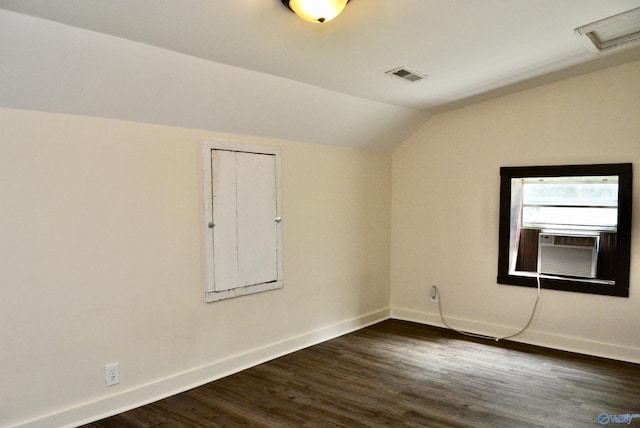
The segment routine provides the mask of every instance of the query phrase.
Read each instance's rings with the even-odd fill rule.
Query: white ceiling
[[[640,49],[635,48],[601,58],[587,50],[583,40],[574,33],[574,28],[640,6],[639,0],[351,0],[342,14],[332,21],[322,24],[308,23],[298,18],[276,0],[0,0],[0,8],[166,49],[214,62],[242,68],[409,110],[431,113],[614,64],[640,59]],[[424,81],[409,82],[387,75],[385,71],[404,65],[429,76]]]

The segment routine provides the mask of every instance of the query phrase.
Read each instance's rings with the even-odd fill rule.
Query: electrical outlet
[[[430,302],[433,303],[438,303],[438,291],[436,287],[434,285],[431,290],[429,295],[430,297]]]
[[[115,385],[119,383],[119,373],[118,362],[106,365],[105,370],[105,383],[107,387],[110,386]]]

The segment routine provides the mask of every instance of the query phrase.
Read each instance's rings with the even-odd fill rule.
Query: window
[[[632,164],[601,164],[597,165],[501,167],[498,283],[504,284],[536,287],[538,274],[542,288],[628,297],[631,229]]]
[[[276,148],[205,142],[203,146],[206,277],[205,300],[209,302],[283,287],[282,260],[280,181],[280,151]]]

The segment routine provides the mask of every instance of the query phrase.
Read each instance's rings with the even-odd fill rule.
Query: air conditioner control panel
[[[594,236],[583,236],[563,235],[541,234],[540,233],[539,242],[542,245],[568,246],[581,247],[596,247],[598,238]]]

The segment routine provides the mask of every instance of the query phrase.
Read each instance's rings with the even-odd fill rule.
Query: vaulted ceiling
[[[350,140],[338,132],[334,137],[343,139],[345,145],[367,147],[366,138],[371,140],[373,149],[389,150],[398,144],[391,135],[406,137],[400,128],[409,133],[435,113],[488,98],[640,58],[640,49],[634,48],[606,55],[596,55],[587,49],[584,40],[574,33],[575,28],[640,6],[639,0],[351,0],[342,14],[332,21],[322,24],[307,23],[297,17],[276,0],[0,0],[0,8],[183,54],[214,63],[267,75],[276,86],[286,79],[295,93],[309,91],[309,100],[299,93],[298,107],[308,113],[322,104],[315,113],[324,126],[342,127],[361,126],[360,121],[376,122],[378,115],[395,118],[388,128],[378,130],[373,122],[369,131]],[[367,119],[354,113],[353,121],[342,112],[343,122],[330,115],[331,93],[336,93],[335,108],[353,102],[352,111],[373,108],[378,112]],[[398,67],[406,67],[428,76],[416,82],[407,82],[384,72]],[[277,135],[270,131],[264,135],[322,142],[303,137],[300,133]],[[385,143],[376,139],[371,132],[384,136]],[[304,124],[309,133],[314,133],[313,124]],[[299,108],[283,106],[283,113]],[[247,134],[261,134],[248,128]]]

